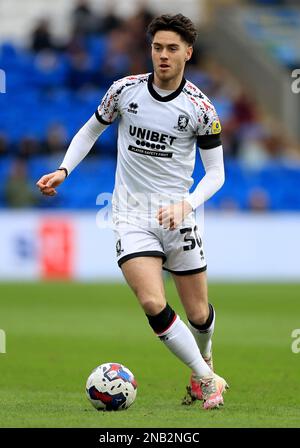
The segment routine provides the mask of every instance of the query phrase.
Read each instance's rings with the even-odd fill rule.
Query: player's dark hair
[[[193,46],[196,40],[197,35],[197,31],[194,24],[189,18],[184,16],[181,14],[171,15],[165,14],[158,17],[154,18],[148,27],[147,32],[153,40],[154,35],[159,31],[172,31],[178,33],[184,41],[188,43],[191,46]]]

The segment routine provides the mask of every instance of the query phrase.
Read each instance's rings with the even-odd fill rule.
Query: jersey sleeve
[[[202,100],[201,104],[197,111],[197,120],[198,124],[197,131],[197,145],[202,149],[211,149],[219,146],[222,144],[220,136],[221,132],[221,126],[219,118],[215,109],[211,102],[207,99]]]
[[[119,106],[121,93],[123,89],[122,83],[119,80],[113,83],[104,96],[100,104],[95,113],[96,117],[100,123],[108,125],[112,123],[119,115]]]

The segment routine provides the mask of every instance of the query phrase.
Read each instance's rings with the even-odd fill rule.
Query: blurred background
[[[300,279],[300,187],[300,82],[296,81],[300,74],[300,6],[298,1],[278,0],[153,0],[149,1],[65,0],[0,0],[0,276],[2,280],[70,279],[83,280],[122,280],[121,273],[115,262],[113,233],[110,229],[99,229],[97,222],[101,206],[96,200],[99,194],[113,190],[116,161],[117,124],[110,126],[97,142],[91,152],[59,189],[59,194],[53,198],[42,197],[34,186],[39,177],[58,168],[73,136],[95,111],[105,92],[112,82],[126,75],[151,71],[150,44],[145,34],[146,27],[154,16],[163,13],[184,13],[195,22],[200,32],[192,60],[187,67],[186,78],[196,84],[214,103],[222,123],[226,178],[223,188],[206,203],[205,236],[209,278],[213,280],[296,281]],[[195,184],[204,175],[198,156],[194,174]]]

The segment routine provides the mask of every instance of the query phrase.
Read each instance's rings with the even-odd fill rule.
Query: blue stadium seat
[[[267,50],[276,59],[283,65],[289,68],[299,66],[300,58],[300,9],[287,6],[279,6],[275,8],[256,8],[241,10],[240,15],[243,24],[250,37]]]
[[[103,36],[97,35],[91,35],[86,38],[86,48],[92,59],[93,68],[97,70],[99,70],[103,64],[104,63],[107,51],[107,42],[108,40],[106,36],[102,35]]]

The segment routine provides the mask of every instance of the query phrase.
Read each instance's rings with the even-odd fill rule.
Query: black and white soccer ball
[[[86,388],[87,397],[90,402],[97,410],[108,411],[115,411],[127,409],[132,405],[135,400],[137,392],[137,384],[133,374],[130,370],[121,364],[117,363],[105,363],[95,368],[87,379]]]

